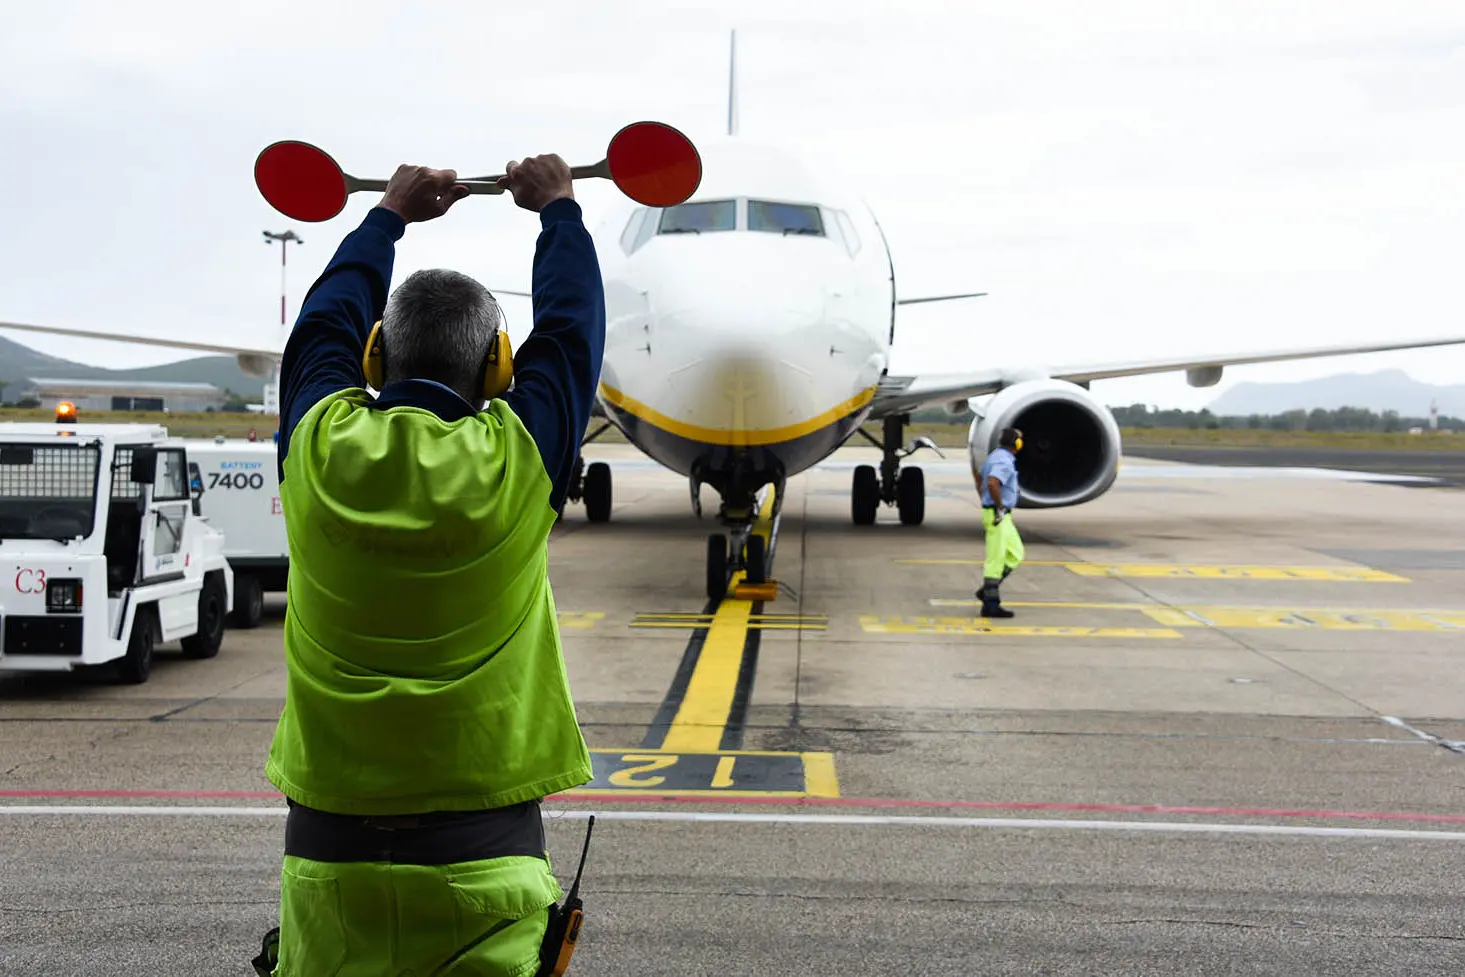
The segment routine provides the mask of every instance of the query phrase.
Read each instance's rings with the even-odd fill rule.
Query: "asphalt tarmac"
[[[1465,964],[1465,578],[1465,493],[1420,491],[1341,476],[1128,462],[1109,496],[1077,509],[1017,513],[1028,559],[1002,589],[1017,618],[992,623],[975,615],[982,533],[969,473],[960,461],[927,460],[928,514],[922,527],[902,527],[891,509],[871,528],[849,524],[849,469],[874,453],[852,448],[790,484],[776,550],[779,599],[708,606],[701,589],[707,522],[689,513],[685,483],[620,446],[591,448],[613,466],[617,502],[611,523],[591,526],[573,505],[549,544],[569,676],[596,766],[595,781],[547,803],[553,866],[568,884],[589,812],[598,815],[583,891],[589,913],[571,975],[978,974],[1461,974]],[[147,685],[119,688],[99,676],[0,677],[0,974],[11,975],[246,975],[261,934],[276,922],[283,805],[262,774],[284,688],[278,596],[260,629],[229,632],[219,658],[195,663],[164,653]]]
[[[1203,465],[1279,468],[1316,468],[1414,476],[1437,480],[1439,484],[1401,479],[1398,484],[1432,487],[1465,487],[1465,451],[1320,449],[1308,448],[1234,448],[1187,446],[1155,446],[1136,445],[1125,447],[1126,456]]]

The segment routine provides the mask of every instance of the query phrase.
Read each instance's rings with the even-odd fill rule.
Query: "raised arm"
[[[593,241],[583,223],[581,208],[574,199],[568,167],[556,156],[543,156],[508,165],[505,181],[519,206],[539,212],[542,229],[536,245],[532,284],[534,329],[516,349],[514,357],[514,388],[505,399],[536,442],[551,484],[550,506],[556,509],[563,503],[593,403],[602,363],[606,322],[603,284]]]
[[[406,224],[399,215],[383,207],[372,208],[359,227],[344,238],[327,267],[309,289],[283,354],[281,365],[279,464],[281,480],[284,476],[283,465],[295,425],[320,399],[344,389],[366,386],[360,365],[365,342],[373,323],[379,319],[385,306],[394,260],[395,242],[402,237]]]
[[[468,194],[467,188],[456,183],[456,172],[403,164],[394,174],[379,205],[369,212],[358,228],[345,237],[323,272],[309,289],[282,357],[278,449],[279,478],[284,479],[284,462],[296,423],[320,400],[341,390],[366,386],[360,363],[368,334],[385,309],[395,254],[395,243],[403,236],[407,223],[435,219]]]

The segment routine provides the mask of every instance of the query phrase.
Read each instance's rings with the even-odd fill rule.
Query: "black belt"
[[[510,856],[545,857],[547,848],[538,800],[490,810],[459,812],[435,812],[416,815],[378,816],[343,815],[316,810],[290,801],[285,830],[285,854],[320,862],[383,862],[411,865],[440,865]]]

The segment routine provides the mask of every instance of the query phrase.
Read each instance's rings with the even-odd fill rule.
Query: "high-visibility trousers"
[[[545,859],[511,856],[439,866],[400,865],[378,862],[330,863],[285,856],[282,872],[279,955],[274,977],[379,977],[404,974],[426,977],[461,948],[492,928],[497,931],[448,968],[454,977],[529,977],[539,969],[541,945],[548,925],[548,910],[563,894]]]
[[[1000,523],[994,523],[995,511],[989,508],[982,508],[985,533],[984,579],[1001,579],[1005,573],[1014,569],[1023,561],[1025,554],[1023,542],[1015,525],[1012,512],[1008,510]]]

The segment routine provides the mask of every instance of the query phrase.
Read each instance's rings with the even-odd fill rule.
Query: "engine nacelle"
[[[269,378],[273,376],[276,360],[262,355],[247,353],[236,354],[236,360],[241,370],[249,376],[263,378]]]
[[[1004,388],[979,409],[969,431],[968,448],[974,482],[987,455],[998,446],[998,435],[1003,428],[1013,426],[1023,431],[1023,448],[1017,455],[1020,492],[1019,507],[1038,508],[1070,506],[1087,502],[1105,493],[1115,481],[1122,452],[1120,432],[1111,412],[1090,393],[1074,383],[1052,379],[1034,379]]]

